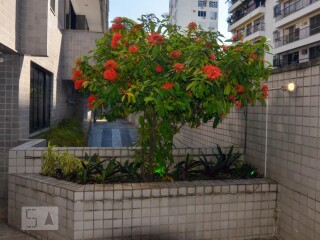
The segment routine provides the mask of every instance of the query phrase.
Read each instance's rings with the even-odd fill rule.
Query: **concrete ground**
[[[139,140],[137,130],[128,120],[120,119],[114,122],[108,122],[105,120],[98,120],[93,124],[89,134],[88,147],[127,147],[132,146]]]
[[[0,223],[0,240],[32,240],[36,239],[32,237],[23,233],[23,232],[18,231],[18,230],[11,227],[4,223]]]

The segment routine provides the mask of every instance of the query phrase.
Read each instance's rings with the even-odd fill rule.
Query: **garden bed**
[[[55,231],[28,231],[27,233],[42,239],[142,239],[243,239],[268,238],[273,236],[275,224],[273,216],[276,205],[277,184],[267,179],[233,180],[216,180],[184,182],[141,183],[109,184],[94,184],[82,185],[40,175],[42,161],[40,157],[45,150],[45,141],[34,140],[10,150],[9,158],[9,224],[19,229],[21,228],[21,206],[57,206],[59,210],[59,228]],[[126,160],[135,153],[132,149],[122,148],[117,149],[99,148],[68,148],[69,152],[78,156],[83,156],[85,152],[91,155],[96,153],[102,156],[116,156],[121,159]],[[186,152],[193,153],[208,152],[208,149],[177,149],[174,155],[184,156]],[[66,148],[57,148],[59,152],[66,151]]]

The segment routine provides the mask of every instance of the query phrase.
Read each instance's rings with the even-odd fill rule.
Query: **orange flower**
[[[158,33],[152,32],[151,34],[147,36],[147,39],[151,45],[159,44],[163,43],[164,39],[165,40],[164,36]]]
[[[111,30],[115,32],[119,31],[124,28],[124,24],[118,23],[114,23],[113,25],[112,23]]]
[[[238,85],[236,88],[237,93],[241,93],[243,90],[243,86],[242,85]]]
[[[217,79],[221,76],[221,72],[220,68],[217,67],[209,64],[207,65],[205,65],[202,69],[204,73],[209,79],[213,80]]]
[[[155,68],[155,71],[159,73],[162,73],[163,72],[163,68],[159,65],[158,64]]]
[[[169,56],[172,57],[177,58],[181,57],[181,51],[180,50],[177,50],[170,52]]]
[[[112,69],[108,69],[104,71],[104,78],[107,80],[112,81],[116,79],[118,75],[117,74],[117,73],[114,69],[110,68]]]
[[[172,88],[172,86],[173,88],[175,84],[173,83],[166,83],[162,85],[162,89],[164,89],[168,90]]]
[[[122,34],[117,32],[113,35],[112,39],[111,46],[114,50],[120,43],[120,41],[122,37]]]
[[[118,23],[118,24],[122,22],[124,20],[120,17],[115,17],[117,18],[114,18],[113,22]]]
[[[134,53],[138,52],[138,46],[136,45],[132,45],[128,47],[130,48],[128,49],[130,53]]]
[[[120,89],[120,93],[123,95],[124,95],[128,92],[126,90],[122,89]]]
[[[268,92],[263,92],[262,95],[262,96],[265,100],[268,96]]]
[[[80,58],[79,57],[76,61],[76,66],[80,66],[82,62]]]
[[[243,36],[242,38],[243,35],[241,33],[237,33],[233,35],[232,38],[233,41],[243,41]]]
[[[107,60],[105,63],[105,67],[108,68],[116,69],[117,67],[117,62],[112,59],[111,60]]]
[[[195,30],[197,28],[197,24],[194,22],[190,22],[187,27],[189,30]]]
[[[175,63],[173,66],[174,70],[175,68],[176,73],[178,73],[185,69],[185,68],[184,64],[180,63]]]
[[[242,104],[240,101],[236,101],[236,106],[239,110],[241,108]]]
[[[72,80],[74,81],[78,79],[78,78],[82,76],[82,74],[83,74],[81,70],[77,69],[73,71]]]

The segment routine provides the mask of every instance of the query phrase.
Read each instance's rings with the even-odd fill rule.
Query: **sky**
[[[118,16],[124,16],[135,20],[143,14],[152,13],[159,17],[165,13],[169,13],[169,0],[110,0],[109,13],[109,19],[111,20]],[[227,31],[228,25],[226,21],[228,15],[228,3],[226,3],[226,0],[219,0],[219,6],[218,29],[225,37],[230,38],[231,34]]]

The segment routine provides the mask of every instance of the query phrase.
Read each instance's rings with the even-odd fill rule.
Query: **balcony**
[[[275,48],[277,48],[288,44],[293,42],[307,38],[318,33],[320,33],[320,26],[316,25],[312,26],[311,26],[301,29],[296,29],[296,31],[294,33],[288,34],[282,37],[275,39]]]
[[[279,11],[277,11],[274,13],[274,17],[276,22],[298,11],[320,0],[300,0],[290,5]]]
[[[264,22],[260,22],[260,23],[253,26],[249,28],[248,28],[242,32],[243,36],[243,37],[247,37],[259,31],[265,31],[265,24]]]
[[[227,21],[229,24],[231,26],[238,21],[246,16],[252,12],[256,9],[260,7],[264,7],[265,5],[265,0],[258,0],[253,3],[254,4],[249,5],[246,7],[240,7],[229,17]]]

